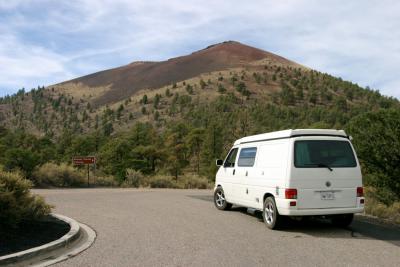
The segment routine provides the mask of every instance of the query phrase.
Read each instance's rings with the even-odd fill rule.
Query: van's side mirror
[[[353,139],[353,137],[351,136],[349,136],[349,140],[352,141]]]
[[[217,159],[216,162],[216,166],[222,166],[223,164],[223,160],[221,159]]]

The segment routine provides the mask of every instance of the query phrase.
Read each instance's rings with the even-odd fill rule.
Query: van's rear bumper
[[[360,203],[359,199],[357,199],[358,206],[356,207],[344,208],[327,208],[305,209],[298,209],[296,206],[292,207],[289,205],[288,200],[284,199],[278,200],[280,199],[276,199],[277,208],[280,215],[295,216],[309,216],[324,215],[345,214],[356,213],[360,213],[364,212],[364,205]]]
[[[295,216],[309,216],[324,215],[345,214],[356,213],[360,213],[364,212],[364,208],[362,207],[360,208],[336,208],[316,209],[293,210],[291,209],[278,209],[280,215]]]

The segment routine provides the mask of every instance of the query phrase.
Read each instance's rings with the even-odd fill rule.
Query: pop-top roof
[[[285,130],[267,133],[244,137],[235,141],[234,145],[250,142],[254,142],[258,141],[274,139],[287,138],[299,136],[307,136],[312,135],[319,136],[317,135],[326,136],[339,136],[348,137],[344,130],[324,129],[288,129],[290,130]]]

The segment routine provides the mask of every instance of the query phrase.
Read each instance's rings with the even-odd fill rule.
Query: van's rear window
[[[323,168],[328,166],[331,167],[356,167],[357,165],[355,157],[352,149],[348,141],[326,140],[304,140],[300,141],[295,141],[295,157],[294,159],[295,167],[306,168]]]

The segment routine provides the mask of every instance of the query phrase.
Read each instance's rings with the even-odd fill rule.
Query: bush
[[[40,218],[49,214],[51,210],[51,206],[47,205],[42,197],[30,193],[30,189],[32,186],[32,182],[23,178],[20,174],[16,173],[7,172],[0,170],[0,228],[16,228],[21,221],[23,220],[27,221],[40,219]]]
[[[96,186],[105,187],[113,187],[118,186],[118,182],[115,180],[113,176],[101,175],[98,176],[97,173],[94,179],[94,183]]]
[[[400,167],[399,163],[400,147],[400,110],[394,109],[382,110],[376,112],[370,112],[357,116],[350,121],[346,128],[347,132],[354,137],[353,141],[359,158],[363,166],[364,175],[369,175],[366,184],[376,188],[376,195],[380,202],[390,205],[396,201],[400,201]]]
[[[193,175],[191,176],[186,176],[181,179],[178,183],[178,187],[184,189],[207,189],[212,187],[209,183],[207,178],[206,177],[202,177]]]
[[[86,185],[85,175],[74,168],[64,163],[59,165],[52,163],[46,163],[34,171],[33,176],[34,181],[37,186],[51,186],[62,187],[79,186]]]
[[[157,177],[152,177],[152,178],[149,182],[150,187],[153,188],[175,188],[177,187],[175,182],[173,181],[171,177],[170,178],[161,176],[155,176]]]
[[[206,177],[202,177],[194,175],[189,176],[182,176],[176,181],[174,177],[170,176],[157,176],[149,177],[147,183],[152,188],[167,188],[190,189],[205,189],[212,188],[212,185],[208,181]],[[141,186],[146,186],[146,181],[145,179]]]
[[[400,223],[400,202],[394,202],[390,205],[387,205],[379,201],[379,197],[377,197],[377,190],[373,188],[367,187],[365,189],[366,204],[365,207],[365,211],[366,213],[380,218],[387,219],[391,221],[396,223]]]
[[[143,186],[143,174],[139,171],[138,171],[131,169],[127,169],[125,179],[121,184],[122,187],[136,187]]]

